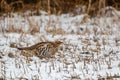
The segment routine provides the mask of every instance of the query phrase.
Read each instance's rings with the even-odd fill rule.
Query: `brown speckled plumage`
[[[29,47],[25,47],[21,48],[18,47],[19,50],[22,50],[21,54],[27,57],[30,57],[30,55],[34,55],[40,58],[40,59],[43,58],[49,58],[53,56],[51,55],[54,55],[58,50],[58,48],[62,42],[58,41],[54,42],[44,42],[38,43]]]

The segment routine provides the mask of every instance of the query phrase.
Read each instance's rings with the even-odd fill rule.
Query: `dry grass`
[[[108,80],[119,79],[120,77],[120,75],[116,75],[112,76],[107,76],[107,78],[105,78],[99,77],[98,80],[102,80],[107,79]]]
[[[27,20],[29,24],[29,28],[28,33],[34,34],[35,33],[39,33],[40,31],[40,29],[38,25],[38,22],[33,19],[28,19],[27,17]]]
[[[54,29],[46,29],[46,32],[54,35],[60,35],[58,34],[63,35],[66,33],[62,28],[57,29],[53,28]]]
[[[34,4],[32,1],[27,3],[26,4],[24,0],[12,1],[8,3],[6,0],[2,0],[0,3],[1,6],[0,7],[2,13],[5,13],[3,12],[7,13],[19,11],[21,12],[25,12],[27,10],[34,10],[38,11],[33,15],[37,15],[41,14],[39,12],[39,10],[43,10],[46,11],[51,14],[52,13],[56,14],[69,12],[73,12],[75,15],[78,14],[77,9],[81,7],[81,11],[79,12],[84,13],[86,13],[90,15],[91,16],[96,16],[96,14],[101,14],[100,10],[103,8],[106,8],[104,7],[108,6],[109,3],[111,3],[111,6],[115,7],[116,9],[120,9],[120,2],[119,2],[115,0],[110,1],[108,0],[103,0],[105,1],[99,0],[77,0],[71,1],[73,0],[68,1],[60,0],[62,1],[58,0],[36,0],[36,1]],[[80,6],[84,6],[82,5],[86,6],[86,8],[84,11],[83,8]]]

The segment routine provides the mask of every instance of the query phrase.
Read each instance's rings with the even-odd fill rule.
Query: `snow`
[[[86,79],[95,80],[101,77],[103,78],[107,78],[108,76],[112,76],[116,75],[120,76],[120,34],[120,27],[119,20],[113,17],[89,18],[87,14],[78,15],[74,16],[74,17],[69,14],[63,14],[58,16],[54,15],[47,15],[47,13],[43,11],[40,11],[42,15],[38,16],[30,16],[22,17],[22,16],[15,13],[13,13],[14,17],[1,17],[0,22],[1,31],[0,36],[0,68],[0,77],[5,79],[8,80],[12,79],[17,80],[22,79],[26,79],[33,80],[31,79],[40,80],[75,80]],[[55,40],[59,40],[63,42],[61,46],[64,48],[63,49],[56,53],[54,58],[48,60],[44,59],[38,59],[40,58],[34,56],[32,57],[30,62],[28,62],[26,57],[21,55],[19,50],[15,48],[10,47],[11,43],[21,47],[24,47],[33,45],[39,42],[48,41],[57,41]],[[23,32],[5,32],[5,30],[9,30],[11,25],[12,26],[16,29],[22,28]],[[39,27],[39,32],[32,34],[29,33],[34,26]],[[12,53],[14,57],[13,58],[9,57],[9,53]],[[63,32],[62,33],[58,33],[60,28]],[[50,33],[50,30],[56,30],[56,32],[52,31]],[[29,13],[24,14],[25,15]]]

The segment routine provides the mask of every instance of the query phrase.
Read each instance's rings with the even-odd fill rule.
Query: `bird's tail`
[[[15,43],[11,43],[10,46],[12,48],[17,48],[19,50],[28,50],[32,48],[30,47],[18,47]]]
[[[24,48],[21,48],[17,47],[18,50],[24,50]]]
[[[22,48],[18,47],[16,48],[19,50],[32,50],[34,48],[30,47],[20,47]]]

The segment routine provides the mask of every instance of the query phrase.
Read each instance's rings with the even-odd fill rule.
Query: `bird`
[[[33,55],[34,55],[40,58],[40,59],[45,58],[50,58],[54,56],[52,55],[56,55],[54,54],[58,51],[59,47],[63,42],[59,41],[54,41],[56,42],[41,42],[28,47],[17,47],[18,50],[22,51],[21,54],[27,57],[29,57]]]

